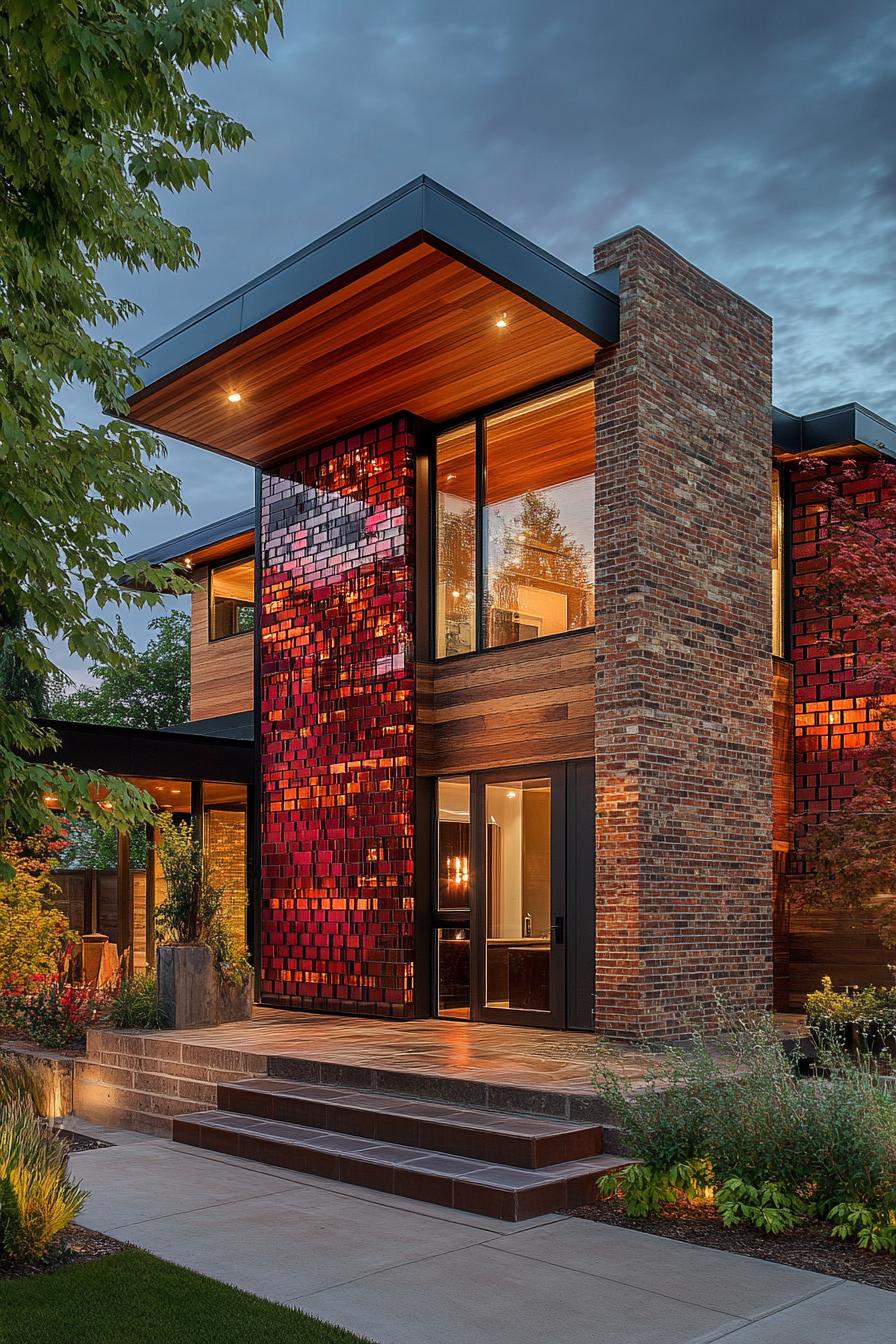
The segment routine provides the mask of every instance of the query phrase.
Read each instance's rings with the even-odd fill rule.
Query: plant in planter
[[[820,989],[809,994],[806,1000],[806,1015],[811,1034],[817,1045],[835,1045],[859,1051],[870,1051],[876,1054],[893,1053],[896,1046],[896,988],[878,987],[848,987],[839,991],[834,989],[830,976],[824,976]]]
[[[157,951],[157,989],[160,1008],[168,1026],[202,1025],[249,1016],[251,1005],[249,990],[252,971],[243,949],[239,947],[219,912],[223,892],[212,880],[199,836],[189,822],[175,822],[169,814],[159,818],[157,851],[167,886],[166,900],[156,910],[156,924],[160,945]]]

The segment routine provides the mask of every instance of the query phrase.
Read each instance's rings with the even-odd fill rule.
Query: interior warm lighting
[[[180,796],[182,790],[178,788],[171,788],[171,793],[176,796]]]
[[[101,807],[105,810],[111,811],[113,808],[113,803],[109,801],[105,801],[101,803]]]
[[[51,806],[58,804],[58,797],[51,794],[46,794],[43,798],[44,805]]]
[[[227,396],[228,402],[235,404],[241,402],[241,394],[236,391],[231,391]]]
[[[451,594],[453,599],[458,599],[460,596],[460,592],[458,589],[454,589]]]
[[[514,800],[517,796],[517,792],[513,790],[509,790],[511,791],[507,791],[506,796],[508,800]]]
[[[456,480],[456,473],[448,473],[445,478],[447,482],[452,482]]]
[[[508,323],[506,313],[503,313],[497,321],[495,325],[499,329],[505,329],[508,327]]]
[[[469,862],[467,856],[447,856],[448,883],[457,886],[466,886],[469,881]]]
[[[192,561],[190,557],[186,556],[183,560],[183,566],[185,570],[190,571],[192,568]]]

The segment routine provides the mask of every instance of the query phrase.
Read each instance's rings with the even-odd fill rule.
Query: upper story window
[[[590,380],[522,402],[507,410],[482,416],[438,436],[436,447],[436,657],[444,657],[586,628],[594,623],[594,387]]]
[[[211,568],[209,579],[209,639],[215,641],[251,631],[254,626],[254,557],[250,556]]]
[[[772,651],[774,656],[783,658],[785,645],[784,634],[784,513],[780,470],[774,469],[772,474]]]

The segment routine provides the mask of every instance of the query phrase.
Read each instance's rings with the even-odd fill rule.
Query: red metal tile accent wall
[[[594,266],[620,268],[620,344],[596,357],[596,575],[596,1015],[598,1031],[616,1036],[677,1034],[695,1020],[711,1020],[714,990],[751,1007],[770,1005],[772,960],[771,323],[767,316],[693,267],[645,230],[635,229],[596,248]]]
[[[794,671],[796,739],[795,744],[795,809],[809,818],[835,810],[852,792],[858,780],[856,753],[868,745],[872,729],[863,698],[872,688],[858,680],[853,664],[858,641],[849,638],[842,652],[830,657],[831,626],[829,617],[820,616],[812,602],[813,578],[825,565],[818,552],[820,526],[826,510],[810,480],[793,475],[792,535],[793,595],[792,652]],[[860,480],[844,480],[836,467],[831,477],[844,494],[854,495],[858,503],[873,504],[881,499],[882,483],[872,463]]]
[[[414,435],[410,419],[402,416],[286,462],[262,477],[261,524],[262,563],[260,632],[261,764],[262,993],[267,1000],[304,1008],[392,1017],[410,1017],[413,1005],[414,679]]]
[[[794,774],[795,810],[799,819],[790,869],[797,886],[803,870],[800,860],[800,841],[814,822],[849,799],[860,779],[859,754],[868,745],[874,730],[865,702],[871,688],[854,666],[854,655],[863,650],[859,638],[846,638],[842,652],[830,654],[830,618],[816,610],[812,600],[813,579],[825,562],[818,551],[825,510],[811,480],[792,474],[792,541],[793,601],[792,642],[795,712]],[[873,928],[838,911],[801,910],[797,904],[790,909],[787,975],[788,1007],[802,1009],[807,991],[817,988],[822,974],[830,974],[837,984],[888,984],[893,953],[884,948]],[[859,504],[874,505],[886,491],[874,462],[868,462],[858,480],[845,480],[835,463],[832,478],[846,494],[853,495]]]

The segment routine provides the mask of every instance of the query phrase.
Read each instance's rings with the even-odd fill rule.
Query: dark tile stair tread
[[[469,1185],[479,1185],[510,1190],[523,1190],[563,1182],[570,1177],[596,1176],[612,1168],[627,1164],[626,1159],[609,1154],[565,1162],[534,1170],[451,1156],[439,1152],[325,1131],[287,1122],[272,1121],[220,1111],[190,1113],[176,1118],[186,1126],[241,1132],[293,1147],[330,1151],[356,1160],[386,1167],[405,1168],[421,1173],[442,1175]]]
[[[276,1079],[257,1078],[226,1084],[230,1090],[269,1094],[284,1097],[423,1120],[430,1120],[460,1128],[487,1129],[522,1138],[545,1138],[590,1131],[599,1127],[591,1123],[492,1111],[470,1106],[452,1105],[323,1085]]]

